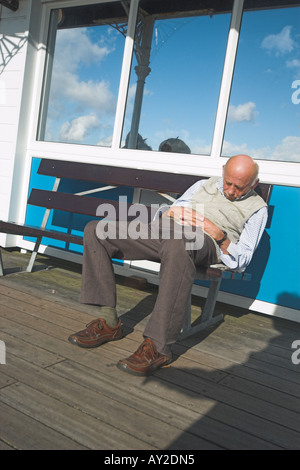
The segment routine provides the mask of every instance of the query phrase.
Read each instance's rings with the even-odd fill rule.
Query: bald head
[[[231,172],[240,177],[250,180],[252,184],[255,184],[258,178],[258,173],[259,169],[258,166],[250,156],[241,154],[230,158],[225,165],[224,169]]]
[[[223,167],[224,191],[225,196],[230,200],[234,200],[242,196],[247,193],[250,189],[254,189],[258,182],[258,166],[250,156],[241,154],[231,157]]]

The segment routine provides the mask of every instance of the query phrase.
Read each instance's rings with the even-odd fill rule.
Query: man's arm
[[[227,237],[219,247],[219,255],[222,262],[231,269],[242,271],[248,266],[257,247],[265,228],[268,216],[267,208],[263,207],[251,216],[246,223],[240,237],[238,242],[234,243]],[[207,233],[217,242],[224,238],[224,233],[221,229],[208,219],[190,208],[172,205],[169,210],[164,213],[163,216],[169,216],[179,223],[201,227]]]
[[[239,271],[244,271],[249,264],[264,232],[268,217],[268,212],[267,207],[263,207],[252,215],[248,220],[245,225],[238,242],[234,243],[230,242],[225,248],[225,242],[220,248],[220,258],[223,263],[230,268]]]
[[[158,210],[155,214],[153,220],[157,219],[157,217],[170,215],[169,210],[172,208],[179,207],[185,207],[189,206],[192,196],[199,190],[201,186],[205,183],[206,179],[202,179],[204,180],[200,180],[195,183],[184,192],[172,205],[164,204],[161,205]]]

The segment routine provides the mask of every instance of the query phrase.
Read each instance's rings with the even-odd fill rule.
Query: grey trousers
[[[193,284],[196,265],[209,265],[217,262],[217,256],[215,246],[210,237],[204,234],[203,245],[199,250],[188,250],[184,239],[172,238],[165,239],[158,227],[159,222],[142,225],[140,229],[140,237],[136,239],[128,238],[127,223],[118,223],[116,232],[112,238],[105,237],[99,228],[98,221],[92,221],[85,227],[81,294],[80,303],[116,307],[116,286],[112,258],[127,260],[146,260],[160,262],[159,285],[158,294],[153,311],[144,331],[144,336],[152,339],[161,354],[168,354],[179,336],[185,317],[189,298]],[[156,229],[156,236],[151,236]]]

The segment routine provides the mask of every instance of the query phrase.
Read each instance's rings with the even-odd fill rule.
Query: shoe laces
[[[157,358],[159,354],[157,351],[155,344],[150,340],[148,339],[146,339],[139,347],[136,353],[137,354],[145,356],[145,357],[150,359],[153,360]]]
[[[91,321],[89,324],[86,325],[88,331],[91,333],[97,332],[97,330],[102,330],[104,327],[103,321],[100,319],[99,319]]]

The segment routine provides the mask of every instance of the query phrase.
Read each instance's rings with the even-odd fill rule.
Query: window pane
[[[41,119],[39,136],[40,140],[109,146],[111,143],[124,45],[125,40],[122,28],[127,29],[127,14],[119,1],[105,4],[66,8],[53,10],[48,45],[49,56],[45,82],[44,100],[41,112]]]
[[[242,26],[232,90],[222,154],[226,156],[236,153],[247,153],[258,159],[263,159],[300,162],[300,137],[299,133],[300,115],[300,80],[300,38],[299,34],[300,14],[300,7],[261,11],[244,12]]]
[[[178,11],[158,12],[146,15],[147,2],[141,1],[141,8],[135,43],[135,54],[133,60],[123,133],[123,147],[140,148],[198,154],[210,154],[223,66],[230,21],[231,4],[228,13],[228,1],[222,4],[227,7],[227,12],[209,15],[207,10],[200,12],[201,16],[193,16],[188,12],[182,12],[181,17]],[[161,2],[158,7],[163,8],[165,4]]]

